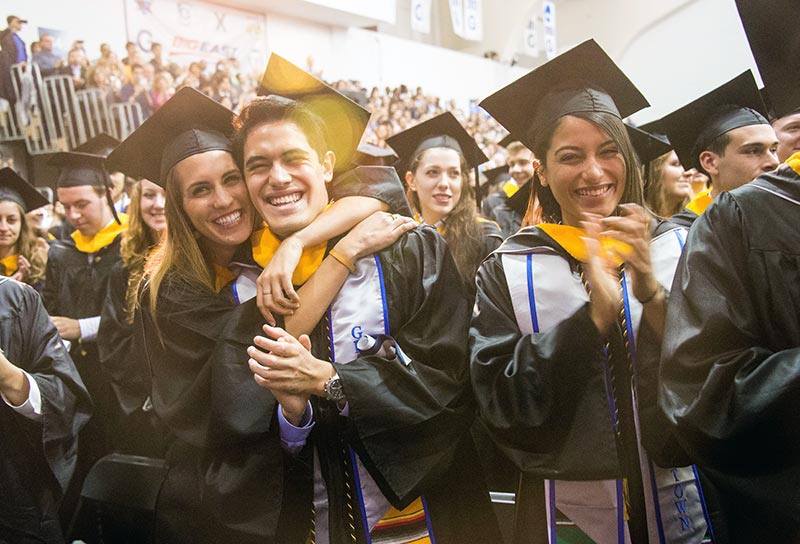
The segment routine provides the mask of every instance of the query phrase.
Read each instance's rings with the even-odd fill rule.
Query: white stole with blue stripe
[[[522,335],[546,332],[568,318],[590,300],[578,273],[572,271],[568,262],[552,248],[539,247],[517,252],[502,254],[502,261],[517,323]],[[700,491],[692,467],[662,469],[653,465],[640,445],[640,456],[648,510],[648,526],[652,543],[701,543],[707,527]],[[593,540],[603,543],[631,541],[623,515],[622,484],[616,480],[598,481],[545,481],[549,542],[556,544],[555,508],[559,509]],[[686,236],[686,229],[672,229],[653,239],[650,248],[652,265],[656,279],[669,291]],[[632,356],[635,362],[635,340],[642,314],[643,307],[630,292],[630,274],[626,271],[623,286],[623,297],[629,317]]]
[[[330,350],[332,360],[339,364],[346,364],[358,357],[357,342],[364,335],[375,337],[389,334],[388,309],[386,302],[382,273],[379,257],[375,255],[357,260],[355,264],[355,272],[351,273],[330,306],[328,315],[331,340]],[[355,462],[356,475],[361,489],[362,518],[366,519],[370,531],[389,511],[391,506],[373,479],[363,465],[357,455],[353,455]],[[315,453],[314,486],[314,501],[315,505],[317,542],[327,542],[328,527],[327,512],[327,494],[319,467],[319,463]]]

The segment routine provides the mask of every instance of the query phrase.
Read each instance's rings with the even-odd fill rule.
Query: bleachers
[[[140,125],[144,119],[139,104],[121,103],[109,104],[100,89],[76,90],[72,79],[69,75],[53,75],[42,78],[38,66],[32,63],[25,65],[13,65],[11,71],[15,100],[13,104],[4,101],[0,108],[0,143],[24,140],[28,154],[35,155],[71,150],[99,134],[104,132],[122,140]]]

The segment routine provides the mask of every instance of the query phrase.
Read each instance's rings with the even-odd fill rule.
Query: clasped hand
[[[253,345],[247,349],[249,357],[248,363],[257,384],[270,390],[281,405],[285,416],[291,423],[296,424],[301,419],[311,395],[324,396],[324,384],[334,373],[334,369],[329,362],[318,359],[311,354],[311,343],[308,335],[302,335],[296,339],[281,328],[263,325],[264,336],[255,336]]]
[[[650,301],[661,289],[653,273],[650,255],[650,216],[642,207],[635,204],[620,204],[621,215],[617,216],[602,217],[594,214],[585,214],[581,225],[588,235],[584,238],[589,256],[586,265],[586,277],[590,291],[590,316],[600,332],[605,333],[617,319],[622,305],[621,289],[616,262],[623,261],[630,273],[632,293],[640,301]],[[626,244],[631,248],[623,254],[618,248],[610,247],[605,254],[600,237],[607,237]]]

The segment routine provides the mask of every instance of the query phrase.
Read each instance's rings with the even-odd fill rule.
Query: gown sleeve
[[[613,467],[616,458],[606,397],[598,393],[605,390],[602,362],[603,339],[591,320],[588,303],[550,329],[542,333],[524,334],[519,329],[507,285],[500,254],[494,254],[478,269],[476,310],[470,329],[472,383],[482,420],[498,444],[521,469],[531,471],[545,466],[549,470],[570,472],[570,477],[598,477],[584,473],[586,451],[590,451],[594,459],[604,459],[608,469]]]
[[[79,431],[87,422],[91,413],[91,401],[74,365],[38,296],[32,288],[22,286],[25,291],[22,301],[21,311],[23,331],[29,333],[22,343],[23,351],[16,357],[21,367],[35,379],[40,391],[42,404],[41,442],[42,450],[52,473],[59,482],[61,489],[65,490],[74,471],[77,452],[77,436]]]
[[[149,288],[145,287],[140,298],[141,308],[137,315],[152,382],[152,399],[157,413],[173,435],[198,448],[212,447],[237,434],[252,435],[255,426],[260,425],[266,432],[274,409],[274,399],[268,391],[256,385],[247,366],[246,348],[260,331],[261,323],[254,299],[239,306],[222,294],[203,293],[179,283],[161,286],[158,297],[157,321],[153,320],[150,310]]]
[[[413,217],[401,183],[398,178],[391,176],[378,176],[374,177],[364,176],[363,180],[361,176],[339,176],[333,180],[331,191],[332,200],[336,200],[350,196],[362,196],[374,198],[386,204],[390,212]],[[359,167],[363,169],[371,167]]]
[[[141,408],[148,394],[149,387],[146,382],[141,350],[135,343],[134,326],[127,321],[126,298],[129,275],[121,260],[111,269],[107,293],[101,314],[100,325],[97,336],[97,344],[101,363],[110,374],[112,387],[125,414],[130,414]]]
[[[499,226],[496,222],[489,220],[482,220],[481,224],[483,231],[483,236],[484,242],[482,258],[486,258],[504,242],[503,234]]]
[[[63,252],[58,241],[54,241],[51,245],[48,254],[48,258],[45,273],[45,281],[42,293],[42,301],[49,314],[58,316],[64,313],[58,306],[60,282],[60,274],[59,265]]]
[[[358,455],[392,504],[405,505],[450,464],[456,452],[455,447],[467,433],[474,416],[474,407],[469,387],[467,348],[467,333],[471,306],[451,255],[444,240],[432,227],[422,227],[410,232],[389,249],[381,253],[389,316],[391,335],[410,361],[378,355],[361,356],[345,364],[334,363],[349,404],[348,424]]]
[[[786,327],[798,322],[796,310],[787,294],[796,288],[797,255],[763,250],[750,235],[757,230],[732,194],[724,193],[697,220],[690,232],[671,291],[660,368],[660,405],[674,427],[678,439],[695,461],[724,491],[747,497],[755,504],[800,520],[796,489],[800,476],[798,428],[800,424],[800,347],[788,337],[799,338],[796,329],[779,338],[784,347],[777,348],[772,327]]]

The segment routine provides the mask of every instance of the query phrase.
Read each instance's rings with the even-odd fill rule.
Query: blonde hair
[[[688,196],[671,209],[668,209],[663,180],[663,168],[672,155],[673,151],[670,151],[665,154],[651,161],[647,170],[648,175],[645,184],[645,200],[650,207],[659,217],[668,218],[682,210],[692,198]]]
[[[40,281],[44,280],[45,276],[49,245],[45,240],[37,236],[28,222],[25,212],[18,202],[10,199],[0,198],[0,201],[5,201],[13,203],[19,212],[21,218],[20,233],[15,246],[16,254],[21,256],[28,260],[30,264],[30,268],[27,275],[23,280],[26,284],[35,285]],[[1,272],[5,275],[5,269]]]
[[[125,311],[127,323],[132,323],[136,306],[138,302],[138,290],[144,274],[147,256],[151,252],[158,242],[159,234],[147,225],[144,221],[141,214],[142,182],[138,181],[133,186],[130,197],[131,199],[128,210],[129,222],[127,230],[123,234],[120,249],[123,265],[129,274],[125,297]]]

